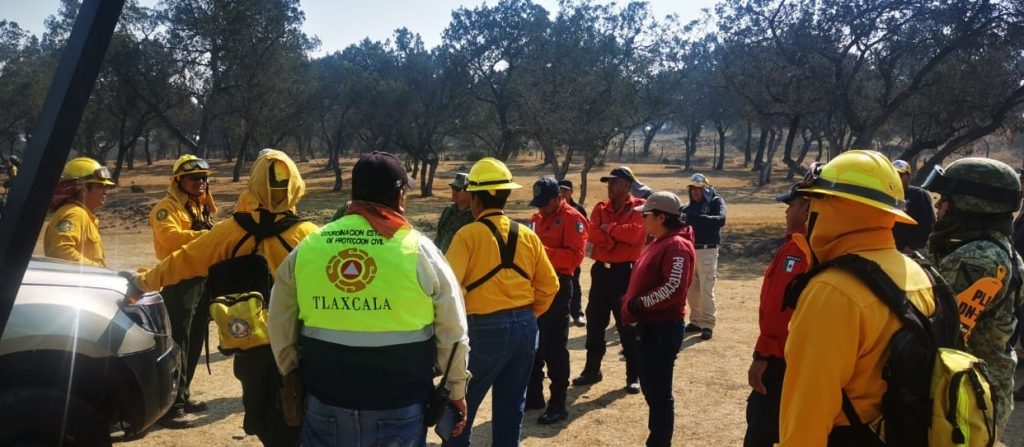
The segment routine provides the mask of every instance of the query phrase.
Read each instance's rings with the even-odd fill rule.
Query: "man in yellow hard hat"
[[[467,393],[469,412],[465,430],[451,441],[454,446],[469,446],[472,426],[478,407],[492,386],[492,446],[518,445],[525,403],[525,393],[534,362],[538,332],[537,317],[546,312],[559,288],[559,280],[540,239],[532,230],[509,219],[503,210],[511,191],[522,187],[513,181],[512,174],[502,162],[488,157],[476,162],[468,174],[466,190],[471,194],[470,205],[475,221],[463,227],[455,234],[446,256],[463,289],[468,317],[470,348],[469,368],[472,374]]]
[[[65,167],[50,203],[50,208],[53,213],[45,232],[44,241],[44,252],[46,256],[98,267],[106,267],[101,237],[99,231],[99,221],[93,212],[105,203],[108,188],[115,185],[107,168],[95,160],[87,157],[78,157],[68,162]]]
[[[190,153],[180,157],[173,165],[166,196],[154,206],[149,215],[149,221],[152,229],[155,255],[161,260],[203,234],[213,227],[212,216],[217,209],[209,189],[209,177],[212,173],[206,161]],[[172,336],[183,352],[185,368],[179,379],[178,393],[169,412],[159,421],[168,428],[184,428],[192,426],[184,414],[205,411],[207,406],[204,402],[190,399],[190,384],[200,357],[203,342],[208,331],[208,307],[200,305],[205,275],[184,280],[176,284],[166,286],[161,293],[164,298],[172,328]]]
[[[248,183],[248,193],[256,202],[256,209],[235,214],[233,218],[217,223],[211,229],[162,260],[155,266],[132,278],[130,284],[140,291],[154,291],[171,284],[206,275],[212,265],[231,258],[257,252],[264,257],[272,274],[286,257],[307,235],[319,230],[315,224],[300,220],[295,215],[297,205],[305,193],[305,184],[294,162],[283,152],[271,150],[264,153],[254,162]],[[285,424],[277,391],[282,383],[269,343],[234,353],[234,373],[242,385],[242,399],[245,412],[243,427],[247,434],[256,435],[267,446],[299,445],[299,429]],[[258,226],[271,226],[288,218],[295,222],[275,237],[257,238],[243,227],[239,219],[251,220]]]
[[[872,426],[881,416],[881,400],[888,387],[881,370],[888,360],[890,339],[903,325],[901,318],[865,283],[866,279],[841,268],[827,268],[811,276],[799,294],[791,320],[785,350],[786,369],[783,384],[779,425],[781,446],[868,445],[864,440],[878,438]],[[852,150],[840,155],[824,166],[812,166],[805,183],[796,190],[810,199],[807,235],[793,234],[793,241],[805,251],[811,267],[852,253],[876,265],[905,295],[905,299],[927,317],[937,309],[931,279],[922,267],[897,251],[892,232],[894,222],[914,224],[914,220],[902,210],[904,195],[899,176],[889,160],[876,151]]]

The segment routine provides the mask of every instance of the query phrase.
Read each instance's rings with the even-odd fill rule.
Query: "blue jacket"
[[[703,187],[703,199],[699,202],[695,202],[691,196],[690,201],[682,210],[688,224],[693,227],[696,245],[719,244],[721,240],[720,230],[726,223],[726,203],[721,197],[717,196],[713,187]]]

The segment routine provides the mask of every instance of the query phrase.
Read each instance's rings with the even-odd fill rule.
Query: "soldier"
[[[962,332],[968,352],[982,359],[988,364],[995,406],[996,440],[1000,436],[1012,411],[1013,376],[1016,364],[1016,354],[1006,346],[1016,324],[1015,312],[1024,301],[1020,288],[1021,280],[1024,276],[1024,263],[1011,245],[1013,214],[1021,205],[1021,185],[1013,169],[1004,163],[992,159],[971,157],[952,162],[946,169],[936,167],[922,186],[941,195],[937,207],[938,218],[928,244],[929,250],[934,256],[940,273],[950,284],[957,297],[961,311]]]
[[[454,181],[449,184],[452,191],[452,202],[442,212],[437,225],[437,232],[435,240],[437,246],[442,252],[446,252],[456,232],[463,226],[473,222],[473,216],[470,207],[470,193],[466,191],[468,174],[464,173],[457,173]]]
[[[581,303],[582,295],[580,280],[581,269],[578,265],[574,271],[572,282],[573,292],[570,301],[570,316],[575,326],[581,328],[586,326],[586,319],[583,312]],[[571,206],[582,215],[585,220],[589,216],[584,206],[573,199],[574,188],[573,181],[566,179],[557,181],[559,186],[562,198]]]
[[[173,165],[166,196],[154,206],[148,218],[153,232],[154,253],[161,261],[214,226],[211,217],[217,209],[209,189],[209,177],[212,173],[207,161],[189,153],[180,157]],[[205,411],[208,407],[204,402],[190,399],[190,385],[199,361],[202,345],[208,331],[208,306],[201,304],[205,275],[163,287],[161,293],[164,298],[172,328],[172,336],[181,348],[184,361],[184,370],[179,378],[179,386],[175,401],[170,410],[159,422],[167,428],[186,428],[192,426],[184,414]]]

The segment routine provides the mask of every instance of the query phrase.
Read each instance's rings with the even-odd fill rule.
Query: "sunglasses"
[[[192,160],[189,160],[183,163],[179,166],[178,173],[184,173],[191,172],[199,170],[209,170],[209,165],[207,161],[202,159],[196,159]]]
[[[183,177],[191,181],[198,182],[208,182],[208,175],[204,174],[192,174],[188,175],[184,175]]]

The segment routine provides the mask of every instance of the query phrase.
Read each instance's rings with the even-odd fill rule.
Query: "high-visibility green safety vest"
[[[421,233],[407,226],[399,230],[389,239],[376,232],[363,216],[348,215],[323,227],[319,232],[309,235],[298,249],[295,271],[299,319],[303,321],[303,335],[329,342],[352,346],[384,346],[424,341],[433,336],[434,301],[422,291],[418,278],[417,263]]]

